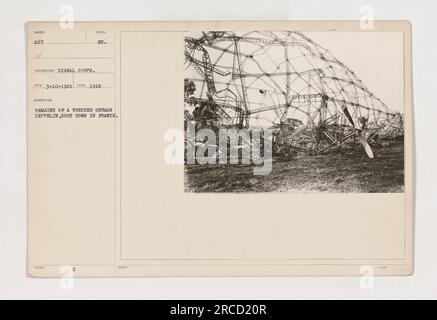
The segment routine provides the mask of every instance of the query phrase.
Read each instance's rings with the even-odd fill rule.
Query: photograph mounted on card
[[[185,64],[184,85],[185,117],[187,132],[186,191],[197,192],[376,192],[381,193],[404,192],[404,150],[403,33],[377,33],[269,31],[229,32],[210,31],[206,32],[186,32],[185,37]],[[325,48],[332,48],[341,60]]]
[[[382,275],[410,275],[413,271],[413,139],[411,63],[411,25],[405,21],[374,21],[372,28],[362,28],[359,21],[241,21],[179,22],[75,22],[74,29],[67,29],[55,22],[28,22],[27,27],[28,217],[28,275],[32,277],[63,277],[68,269],[77,277],[181,276],[281,276]]]

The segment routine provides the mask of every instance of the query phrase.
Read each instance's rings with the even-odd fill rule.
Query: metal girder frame
[[[391,110],[363,84],[351,69],[339,61],[327,50],[319,46],[303,34],[296,32],[251,32],[241,35],[231,32],[203,32],[200,38],[186,37],[185,57],[188,64],[187,68],[193,67],[201,78],[192,78],[193,81],[203,81],[200,94],[189,101],[197,103],[206,102],[202,92],[205,84],[207,88],[207,96],[213,98],[214,102],[220,109],[225,118],[231,118],[225,109],[233,109],[236,119],[232,122],[247,127],[252,116],[274,110],[277,116],[276,123],[282,123],[287,117],[289,113],[298,112],[307,117],[306,127],[296,132],[295,138],[299,137],[303,131],[310,129],[320,129],[326,126],[327,117],[345,120],[341,124],[336,126],[341,134],[336,139],[328,130],[321,133],[327,143],[318,151],[325,151],[342,144],[347,139],[366,130],[369,137],[391,133],[403,134],[403,115]],[[270,46],[284,49],[284,59],[274,70],[268,71],[255,59],[257,54],[267,54]],[[251,101],[247,93],[252,90],[259,90],[264,96],[277,97],[275,103],[270,103]],[[306,70],[298,70],[294,65],[290,53],[292,48],[302,53],[300,57],[308,61]],[[240,43],[255,44],[255,49],[249,52],[242,51]],[[245,65],[249,60],[260,72],[246,72]],[[224,55],[232,55],[232,66],[221,62]],[[352,133],[344,134],[344,126],[356,130]],[[298,92],[294,84],[307,86]],[[219,53],[212,59],[209,50]],[[286,77],[281,83],[274,78]],[[258,88],[255,82],[263,84],[263,88]],[[247,85],[245,79],[255,79]],[[216,90],[216,84],[225,89]],[[195,58],[200,52],[202,59]],[[279,69],[285,63],[285,68]],[[215,79],[215,73],[220,80]],[[318,118],[318,123],[314,122]]]

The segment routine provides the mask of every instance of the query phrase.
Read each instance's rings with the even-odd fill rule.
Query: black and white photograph
[[[205,31],[185,33],[184,93],[185,139],[185,192],[216,192],[220,193],[287,192],[370,193],[402,193],[404,189],[404,79],[403,33],[398,32],[359,32],[249,31]]]
[[[197,0],[125,1],[0,0],[2,50],[0,85],[3,89],[0,99],[0,300],[142,300],[148,303],[141,313],[160,319],[258,318],[279,319],[296,311],[294,307],[306,300],[437,300],[437,214],[436,183],[437,179],[436,88],[437,43],[433,40],[437,30],[437,0],[406,1],[314,0],[222,0],[218,3]]]

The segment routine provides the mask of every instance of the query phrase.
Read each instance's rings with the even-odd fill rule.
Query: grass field
[[[382,146],[371,146],[375,155],[374,159],[369,159],[359,144],[350,149],[337,153],[315,156],[299,156],[287,159],[273,159],[272,173],[265,176],[253,176],[253,165],[185,165],[185,192],[332,192],[361,192],[370,193],[403,192],[404,180],[404,147],[402,141],[393,141]]]

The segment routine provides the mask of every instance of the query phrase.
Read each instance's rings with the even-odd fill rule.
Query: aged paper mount
[[[29,22],[27,26],[28,226],[28,275],[34,277],[215,276],[289,276],[410,275],[413,271],[413,143],[411,62],[411,25],[404,21],[376,21],[372,29],[362,29],[358,21],[199,22],[75,22],[73,26],[51,22]]]

